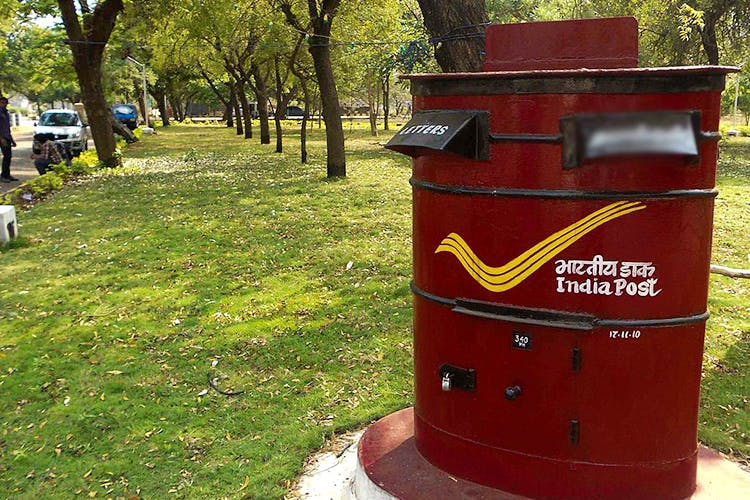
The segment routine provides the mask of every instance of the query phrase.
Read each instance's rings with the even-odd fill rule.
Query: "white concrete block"
[[[18,236],[18,228],[14,205],[0,205],[0,242],[8,242],[12,239]]]

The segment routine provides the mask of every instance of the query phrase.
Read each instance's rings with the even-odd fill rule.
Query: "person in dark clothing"
[[[2,168],[0,174],[0,181],[5,183],[19,180],[11,176],[10,171],[10,166],[12,155],[12,147],[16,146],[11,133],[11,119],[7,110],[8,100],[6,96],[0,96],[0,148],[2,152]]]

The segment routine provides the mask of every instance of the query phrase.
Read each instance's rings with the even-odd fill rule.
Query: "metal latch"
[[[467,391],[474,391],[476,387],[476,377],[475,370],[462,368],[447,364],[443,364],[440,368],[439,372],[441,380],[441,389],[444,391],[449,391],[455,388]]]
[[[515,386],[511,386],[506,388],[504,392],[505,397],[506,399],[511,401],[516,399],[522,394],[522,390],[520,386],[516,385]]]

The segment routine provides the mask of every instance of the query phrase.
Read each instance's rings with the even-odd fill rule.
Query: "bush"
[[[746,137],[750,137],[750,126],[738,126],[734,128],[739,131],[741,136]]]
[[[98,162],[98,158],[97,154],[95,150],[88,150],[81,153],[76,159],[86,163],[87,165],[92,166],[96,165]]]
[[[62,188],[64,183],[62,177],[53,171],[46,173],[27,182],[24,186],[25,190],[32,193],[35,198],[40,198],[54,191]]]
[[[92,163],[80,158],[74,158],[71,163],[71,167],[72,174],[77,176],[88,175],[92,174],[96,170],[96,166],[97,162]]]
[[[68,180],[73,174],[72,166],[73,165],[69,166],[64,163],[59,163],[51,166],[53,172],[55,173],[63,179],[63,181]]]

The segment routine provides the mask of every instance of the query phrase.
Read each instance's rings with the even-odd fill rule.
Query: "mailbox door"
[[[570,437],[575,391],[574,356],[581,332],[541,327],[488,318],[467,316],[417,294],[415,301],[415,412],[432,433],[455,436],[489,452],[503,453],[509,449],[519,453],[566,459],[574,458],[575,446]],[[453,384],[447,391],[442,382],[446,366],[461,370],[474,370],[475,386],[468,388]],[[442,449],[440,460],[451,460]]]
[[[695,456],[704,322],[666,327],[611,327],[599,329],[581,342],[582,361],[578,381],[576,400],[580,423],[580,438],[577,459],[596,463],[667,467]]]

